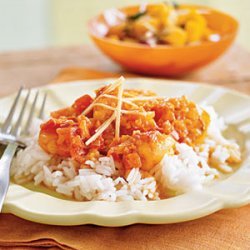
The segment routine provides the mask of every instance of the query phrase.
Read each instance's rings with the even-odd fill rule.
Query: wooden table
[[[69,228],[48,226],[36,224],[16,218],[10,215],[0,215],[0,220],[4,216],[5,220],[1,222],[6,236],[2,244],[6,244],[10,246],[9,242],[13,242],[12,232],[13,228],[8,226],[9,221],[14,221],[12,225],[23,225],[18,231],[18,237],[22,239],[26,237],[26,232],[32,231],[32,235],[29,239],[33,243],[25,245],[21,242],[16,244],[24,246],[31,245],[35,242],[38,246],[56,241],[60,243],[60,246],[68,246],[77,248],[80,244],[84,244],[85,249],[104,249],[117,249],[118,246],[124,246],[120,249],[249,249],[250,243],[250,223],[249,219],[250,205],[241,208],[223,210],[209,216],[193,221],[180,224],[166,225],[136,225],[119,229],[117,228],[110,228],[106,229],[93,226],[88,226]],[[64,68],[70,67],[72,68],[64,71],[64,76],[72,72],[78,72],[77,78],[81,78],[81,67],[104,71],[121,73],[124,71],[120,67],[113,63],[92,46],[85,45],[80,47],[60,48],[53,48],[37,51],[12,52],[0,54],[0,96],[5,95],[17,90],[18,86],[25,84],[28,87],[32,87],[47,84]],[[205,82],[225,86],[231,88],[250,94],[250,53],[238,46],[234,46],[225,55],[215,62],[208,66],[194,73],[178,78],[181,80],[187,80],[199,82]],[[72,229],[75,233],[72,237]],[[41,244],[38,240],[41,238]]]
[[[17,89],[19,85],[32,86],[30,87],[37,86],[49,83],[58,73],[58,72],[67,67],[85,67],[97,70],[115,72],[122,72],[123,70],[103,55],[92,45],[84,45],[80,47],[52,48],[41,50],[14,52],[8,52],[0,54],[0,96],[2,96],[12,92]],[[241,47],[236,45],[229,50],[225,55],[215,62],[196,72],[179,78],[181,80],[186,80],[202,82],[207,82],[213,84],[218,84],[239,90],[245,92],[250,93],[250,53]]]

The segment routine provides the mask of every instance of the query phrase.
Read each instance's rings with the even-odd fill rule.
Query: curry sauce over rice
[[[41,183],[59,192],[78,200],[108,200],[117,201],[129,199],[136,200],[153,200],[161,197],[165,197],[169,190],[180,193],[197,188],[201,188],[203,184],[219,177],[221,172],[229,172],[233,170],[233,165],[241,161],[241,155],[239,147],[236,143],[226,140],[221,133],[222,129],[217,121],[216,113],[210,108],[202,107],[189,100],[185,96],[170,98],[158,96],[151,91],[135,89],[124,89],[125,78],[121,77],[113,83],[97,89],[94,96],[84,95],[77,99],[71,106],[52,112],[49,120],[42,122],[37,137],[32,138],[32,141],[28,147],[18,153],[13,165],[12,174],[17,182],[23,182],[34,180],[36,186]]]

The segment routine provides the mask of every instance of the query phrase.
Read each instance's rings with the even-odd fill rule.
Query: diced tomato
[[[72,106],[75,110],[77,115],[81,114],[92,102],[93,101],[92,97],[88,95],[85,95],[81,97],[76,100]]]

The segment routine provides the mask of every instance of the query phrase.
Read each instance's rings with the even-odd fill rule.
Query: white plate
[[[160,95],[169,96],[177,96],[184,95],[198,103],[205,102],[214,106],[215,110],[228,122],[232,123],[231,130],[231,134],[239,139],[240,144],[243,148],[243,161],[237,171],[228,177],[220,181],[216,182],[199,192],[191,192],[176,197],[158,201],[141,201],[107,202],[101,201],[79,202],[61,199],[42,192],[40,188],[35,191],[22,186],[11,183],[4,205],[4,213],[11,213],[28,220],[42,223],[60,225],[69,225],[92,224],[108,226],[122,226],[137,223],[148,223],[152,224],[163,223],[172,223],[186,221],[205,216],[221,209],[226,208],[242,206],[250,202],[250,107],[250,97],[227,89],[183,82],[140,78],[133,79],[129,78],[126,82],[127,87],[132,88],[139,88],[152,90],[156,92]],[[78,97],[86,93],[90,93],[104,83],[111,82],[107,79],[102,80],[95,80],[74,82],[63,84],[50,85],[40,89],[49,93],[47,105],[47,112],[70,104]],[[10,96],[5,98],[0,99],[0,114],[2,114],[6,114],[14,97]],[[1,115],[0,119],[4,120],[4,115]]]

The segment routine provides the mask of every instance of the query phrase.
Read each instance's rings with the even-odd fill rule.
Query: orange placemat
[[[168,225],[144,225],[140,224],[118,228],[107,228],[89,225],[68,227],[43,225],[21,219],[9,214],[0,214],[0,249],[38,249],[38,247],[56,249],[153,249],[237,249],[249,249],[250,243],[250,205],[240,208],[223,210],[206,217],[196,220],[188,222]],[[54,83],[58,82],[87,79],[94,79],[106,77],[115,77],[119,74],[95,71],[89,69],[71,68],[63,71],[53,81]]]
[[[73,81],[80,80],[97,79],[108,78],[117,77],[121,76],[121,74],[126,77],[136,77],[137,75],[130,73],[125,72],[119,73],[108,72],[92,70],[92,69],[77,67],[73,67],[71,68],[67,68],[61,71],[52,81],[52,83],[56,83]]]

